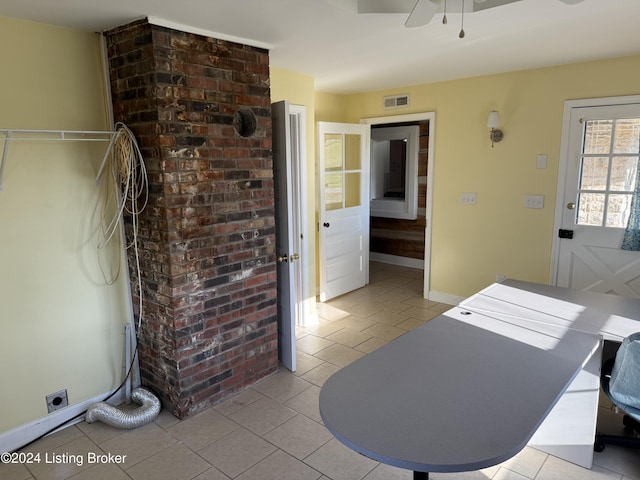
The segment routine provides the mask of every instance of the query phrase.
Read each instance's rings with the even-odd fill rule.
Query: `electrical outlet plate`
[[[67,390],[66,389],[47,395],[46,400],[48,414],[65,407],[68,406]]]
[[[525,195],[524,206],[526,208],[540,209],[544,208],[544,195]]]
[[[461,194],[460,201],[461,204],[470,205],[475,205],[477,202],[477,197],[476,193],[469,192],[465,192]]]

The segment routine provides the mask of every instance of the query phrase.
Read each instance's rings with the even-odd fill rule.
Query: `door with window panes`
[[[559,239],[556,285],[570,288],[615,294],[631,297],[640,297],[640,253],[620,250],[621,241],[630,213],[631,199],[635,188],[640,146],[640,105],[609,106],[573,108],[571,112],[561,229],[557,232]]]

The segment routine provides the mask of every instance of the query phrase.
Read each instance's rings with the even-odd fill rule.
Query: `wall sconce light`
[[[503,138],[503,132],[499,129],[500,125],[500,121],[499,112],[493,109],[489,114],[487,122],[487,126],[490,130],[490,138],[493,149],[494,143],[500,142]]]

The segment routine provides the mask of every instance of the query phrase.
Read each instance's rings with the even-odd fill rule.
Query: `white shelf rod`
[[[14,141],[79,141],[108,142],[110,143],[101,166],[101,170],[111,149],[114,140],[117,134],[115,131],[85,131],[63,130],[30,130],[8,129],[0,129],[0,140],[4,142],[2,158],[0,165],[0,192],[3,188],[2,180],[8,154],[9,144]]]

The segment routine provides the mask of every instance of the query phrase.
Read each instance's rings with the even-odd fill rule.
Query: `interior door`
[[[558,249],[556,279],[556,285],[575,289],[617,294],[630,297],[640,297],[640,253],[621,250],[620,245],[629,214],[631,196],[634,189],[639,157],[640,137],[640,104],[572,108],[570,114],[565,164],[566,173],[563,191],[558,192],[561,223],[557,233]]]
[[[279,359],[285,367],[292,371],[296,370],[295,323],[296,299],[295,292],[295,265],[300,255],[291,249],[295,244],[294,240],[293,193],[293,177],[292,173],[290,108],[287,100],[272,104],[274,178],[276,207],[275,211],[276,223],[276,244],[278,287],[277,297],[278,309],[278,345]]]
[[[320,210],[319,214],[320,260],[320,300],[324,301],[362,287],[368,283],[369,243],[369,170],[370,126],[366,124],[348,124],[319,122],[319,174]]]

